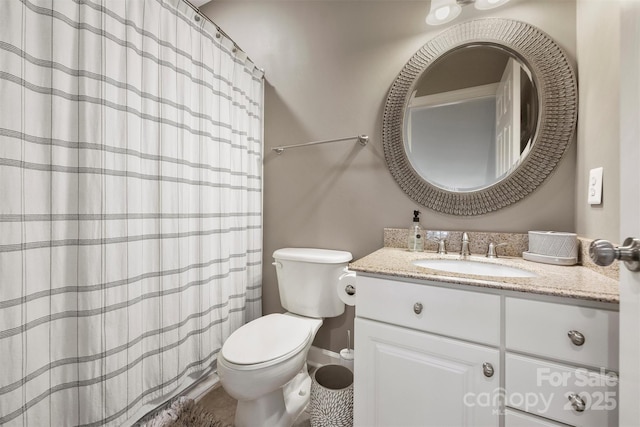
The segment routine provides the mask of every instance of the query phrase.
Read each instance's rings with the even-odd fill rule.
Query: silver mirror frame
[[[391,86],[384,109],[383,122],[383,143],[386,162],[393,177],[405,193],[421,205],[442,213],[461,216],[480,215],[495,211],[519,201],[535,190],[554,170],[574,138],[577,120],[577,80],[573,66],[564,51],[547,35],[532,25],[519,21],[497,18],[488,18],[465,22],[452,27],[439,34],[424,45],[406,64]],[[505,49],[521,59],[532,73],[538,97],[538,123],[531,150],[522,163],[505,178],[490,186],[477,191],[463,192],[448,191],[435,186],[423,179],[411,166],[404,147],[403,136],[404,112],[413,88],[417,81],[430,66],[447,52],[471,44],[493,44]]]

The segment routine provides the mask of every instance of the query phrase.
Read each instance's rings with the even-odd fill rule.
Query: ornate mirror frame
[[[469,21],[447,29],[425,44],[406,64],[391,86],[384,109],[383,122],[383,143],[386,162],[393,177],[406,194],[420,204],[441,213],[465,216],[479,215],[498,210],[522,199],[536,189],[554,170],[574,138],[577,120],[577,81],[573,67],[564,51],[547,35],[532,25],[519,21],[497,18],[489,18]],[[449,51],[474,44],[492,44],[503,48],[517,56],[531,71],[538,98],[538,123],[531,150],[519,166],[506,177],[490,186],[477,191],[461,192],[447,191],[428,182],[413,169],[405,151],[403,139],[404,113],[413,89],[421,76],[432,64]]]

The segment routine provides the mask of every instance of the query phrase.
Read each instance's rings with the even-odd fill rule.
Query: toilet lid
[[[221,351],[224,358],[229,362],[240,365],[251,365],[263,363],[286,356],[291,353],[296,353],[307,344],[311,334],[311,325],[303,319],[281,314],[271,314],[259,318],[248,323],[238,329],[225,341]]]

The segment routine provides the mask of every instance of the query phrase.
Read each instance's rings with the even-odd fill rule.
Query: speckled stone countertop
[[[518,257],[503,257],[496,259],[489,259],[481,255],[473,255],[465,258],[475,261],[501,264],[526,270],[535,273],[539,276],[529,278],[495,277],[453,273],[413,265],[412,261],[420,259],[459,259],[461,255],[439,255],[433,252],[411,252],[404,248],[384,247],[350,264],[349,268],[354,271],[373,274],[417,279],[472,286],[530,293],[610,303],[619,303],[619,291],[618,281],[597,272],[592,269],[578,265],[572,266],[560,266],[531,262]]]

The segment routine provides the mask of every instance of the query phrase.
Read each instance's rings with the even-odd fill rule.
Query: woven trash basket
[[[346,366],[332,364],[320,367],[314,373],[311,387],[310,406],[310,419],[312,427],[353,427],[353,373]]]

